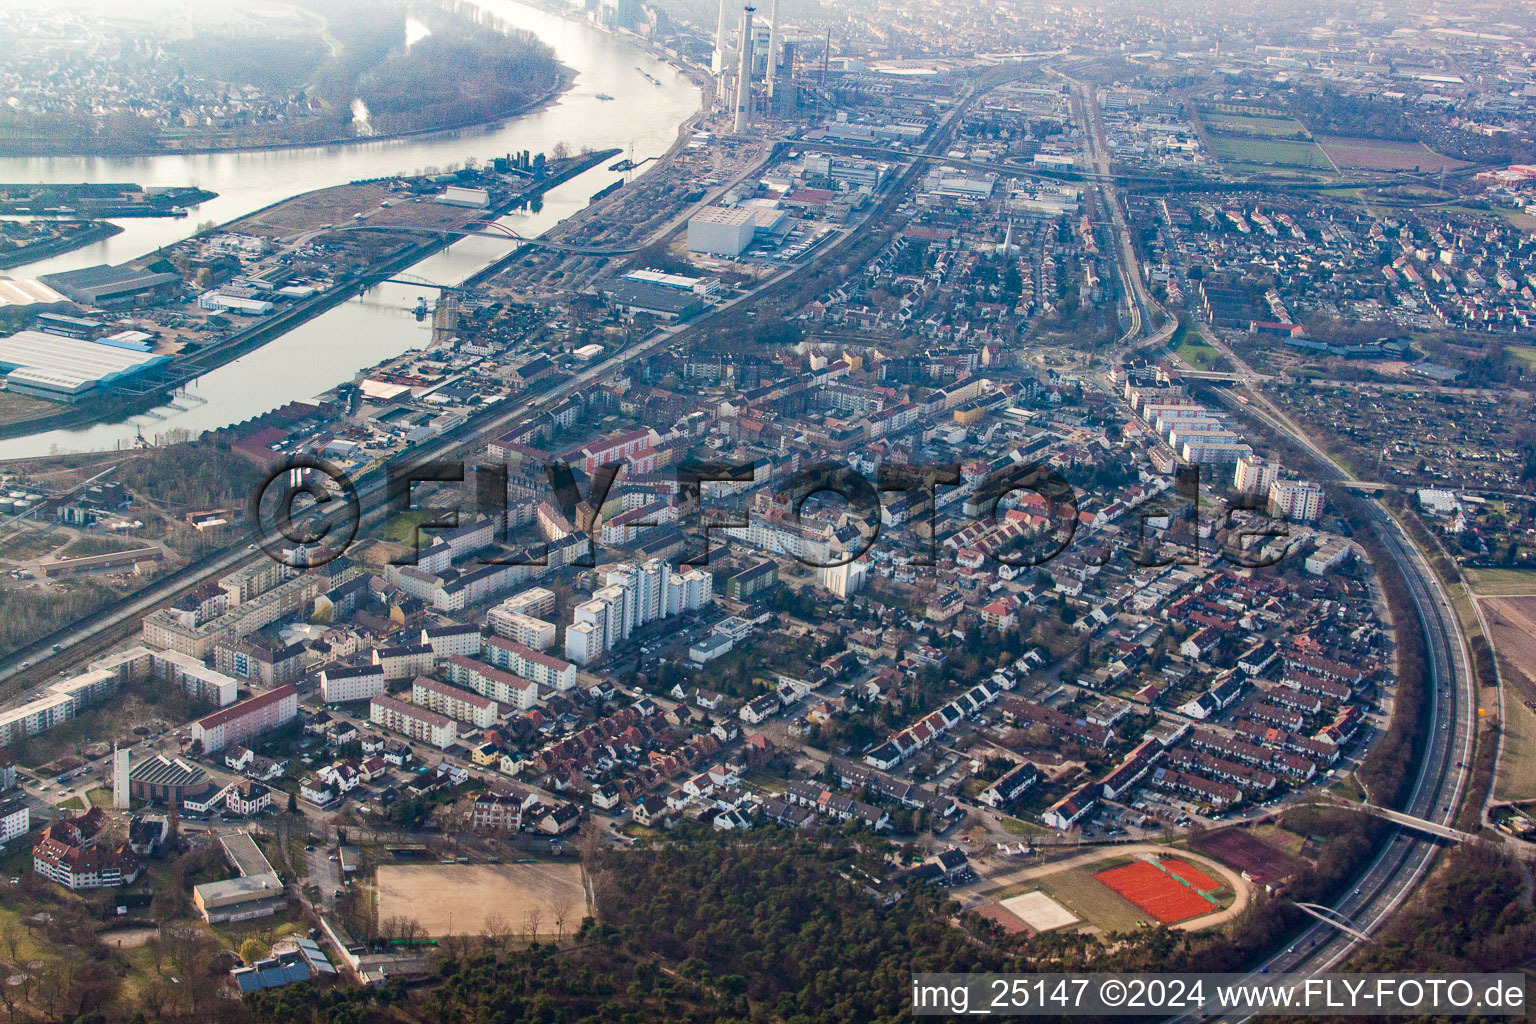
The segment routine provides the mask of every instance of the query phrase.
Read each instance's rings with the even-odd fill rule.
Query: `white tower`
[[[776,90],[777,64],[779,59],[780,41],[778,6],[778,0],[771,0],[770,11],[770,31],[767,56],[765,81],[769,111],[773,111]]]
[[[734,132],[743,133],[751,123],[752,105],[752,78],[753,48],[752,25],[755,8],[749,5],[744,7],[741,24],[739,45],[740,49],[736,89],[736,107],[734,125]]]
[[[130,764],[130,749],[118,749],[114,744],[112,759],[113,770],[112,779],[113,808],[119,810],[128,810],[130,806],[130,786],[129,782]]]
[[[729,68],[729,49],[727,39],[727,0],[719,0],[717,23],[717,31],[712,64],[712,70],[717,76],[723,73]]]

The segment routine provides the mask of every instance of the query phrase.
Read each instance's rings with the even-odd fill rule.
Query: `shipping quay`
[[[493,222],[509,212],[538,204],[544,194],[621,153],[614,147],[557,159],[526,152],[499,157],[480,168],[443,174],[359,181],[297,195],[204,232],[118,268],[101,267],[44,276],[40,281],[82,307],[129,310],[145,301],[140,288],[201,292],[165,313],[156,309],[160,336],[124,339],[143,353],[142,372],[124,372],[56,396],[40,390],[34,394],[69,403],[45,415],[0,425],[0,439],[142,413],[159,405],[195,379],[250,352],[393,277],[471,234],[517,240],[516,251],[543,242],[521,238]]]

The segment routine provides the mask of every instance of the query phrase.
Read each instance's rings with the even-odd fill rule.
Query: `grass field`
[[[1291,855],[1299,856],[1301,850],[1305,844],[1305,837],[1276,825],[1268,824],[1261,824],[1253,827],[1252,831],[1255,837]]]
[[[60,411],[60,405],[48,401],[8,392],[0,392],[0,423],[11,423],[39,417]]]
[[[1314,142],[1284,139],[1217,137],[1212,138],[1212,148],[1224,164],[1229,162],[1297,168],[1332,173],[1333,168],[1325,152]]]
[[[1536,798],[1536,596],[1484,597],[1481,603],[1491,634],[1491,641],[1497,656],[1504,690],[1504,745],[1495,782],[1495,798],[1519,800]]]
[[[0,558],[22,561],[36,558],[52,550],[60,541],[38,531],[22,529],[0,542]]]
[[[379,535],[380,539],[409,544],[416,535],[416,527],[423,523],[427,523],[444,516],[441,511],[425,510],[417,510],[389,516]],[[423,531],[421,544],[423,548],[430,544],[432,533]]]
[[[1462,570],[1472,591],[1479,596],[1512,596],[1536,594],[1536,571],[1504,569],[1475,569],[1470,568]]]
[[[1536,369],[1536,348],[1525,346],[1506,346],[1505,351],[1511,355],[1519,359],[1526,364],[1527,368]]]
[[[1267,138],[1288,138],[1309,139],[1310,135],[1299,121],[1289,117],[1218,113],[1205,115],[1201,118],[1211,131]]]
[[[1000,823],[1005,831],[1012,835],[1023,836],[1030,836],[1044,834],[1048,834],[1050,830],[1016,818],[1004,816],[1000,819]]]
[[[534,931],[545,937],[556,937],[559,932],[569,934],[588,911],[580,866],[571,862],[491,865],[398,864],[380,865],[376,871],[378,920],[382,923],[392,918],[415,919],[430,936],[485,934],[495,922],[515,933]]]
[[[1494,798],[1503,801],[1519,801],[1536,799],[1536,714],[1519,701],[1510,701],[1506,698],[1503,745],[1494,791]]]
[[[1193,341],[1187,339],[1175,349],[1177,355],[1198,370],[1209,370],[1220,357],[1216,349],[1205,343],[1196,336]]]
[[[93,534],[79,537],[70,543],[58,556],[65,558],[80,557],[131,550],[145,546],[145,541],[141,538],[120,537]]]
[[[1089,868],[1074,868],[1035,879],[1028,888],[1038,888],[1083,921],[1104,931],[1126,931],[1151,923],[1151,918],[1130,902],[1094,878]],[[1102,865],[1093,866],[1102,870]]]

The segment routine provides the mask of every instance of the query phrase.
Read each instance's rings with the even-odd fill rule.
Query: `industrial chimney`
[[[723,74],[729,66],[729,50],[727,38],[727,0],[719,0],[717,23],[717,31],[712,66],[713,73],[717,75]]]
[[[773,112],[776,90],[777,67],[780,48],[778,0],[771,0],[770,13],[770,31],[767,56],[765,81],[767,96],[768,109]]]
[[[736,109],[734,127],[735,133],[743,133],[751,123],[752,105],[752,87],[753,43],[752,28],[754,7],[748,5],[743,8],[739,46],[739,61],[737,78]]]

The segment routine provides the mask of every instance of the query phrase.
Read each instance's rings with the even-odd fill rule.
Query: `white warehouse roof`
[[[8,337],[0,338],[0,371],[28,371],[16,379],[45,384],[49,387],[65,391],[76,391],[87,385],[103,384],[167,361],[168,357],[29,330],[24,330]]]

